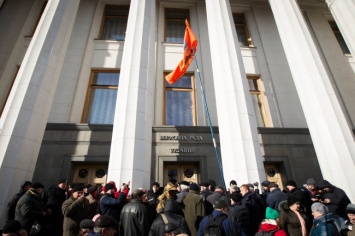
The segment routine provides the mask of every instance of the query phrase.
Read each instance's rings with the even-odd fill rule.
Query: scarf
[[[302,234],[303,236],[307,236],[307,233],[306,226],[305,222],[303,218],[298,211],[296,211],[290,208],[297,216],[300,222],[302,230]]]

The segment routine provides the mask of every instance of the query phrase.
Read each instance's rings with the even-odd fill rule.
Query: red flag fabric
[[[183,76],[186,71],[193,60],[194,58],[194,54],[196,53],[198,41],[195,36],[190,27],[188,20],[187,19],[185,20],[186,26],[184,40],[184,49],[183,58],[179,63],[175,70],[168,74],[165,78],[169,84],[172,84],[176,82],[179,78]]]

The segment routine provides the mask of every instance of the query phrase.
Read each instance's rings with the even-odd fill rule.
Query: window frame
[[[233,17],[234,25],[237,32],[237,26],[243,26],[246,33],[247,38],[248,46],[240,46],[243,47],[254,47],[252,39],[248,29],[247,20],[246,22],[245,14],[243,13],[233,13]],[[237,24],[234,19],[235,19],[235,16],[241,16],[243,20],[243,24]],[[238,41],[240,44],[239,40]],[[238,32],[237,33],[238,35]]]
[[[248,75],[246,76],[247,80],[256,80],[257,88],[257,90],[251,90],[250,88],[249,81],[248,83],[250,96],[254,94],[259,96],[261,104],[261,108],[257,107],[260,111],[262,118],[264,122],[264,127],[270,127],[270,122],[268,113],[266,107],[266,101],[262,85],[262,83],[260,75]],[[254,102],[253,105],[254,107]],[[257,124],[258,126],[258,121]],[[255,107],[253,108],[255,109]],[[253,111],[255,112],[255,110]]]
[[[185,19],[173,18],[167,18],[167,13],[170,9],[171,12],[172,10],[176,12],[176,11],[184,13],[182,12],[185,12],[186,13],[188,21],[190,21],[190,13],[189,9],[170,8],[169,8],[165,8],[164,11],[164,41],[165,43],[178,44],[183,44],[184,42],[181,43],[167,42],[166,38],[167,32],[167,22],[168,20],[175,21],[183,21],[184,26],[185,24]],[[183,33],[184,34],[185,30]]]
[[[192,122],[193,122],[192,126],[197,126],[196,101],[196,96],[195,81],[195,77],[193,73],[186,73],[182,76],[189,76],[191,79],[191,88],[180,88],[166,87],[166,81],[165,76],[169,74],[171,72],[164,72],[163,81],[163,89],[164,93],[163,100],[163,125],[166,125],[166,114],[167,116],[166,105],[167,105],[166,98],[167,91],[185,92],[189,92],[191,93],[192,103]],[[176,126],[183,126],[181,125],[173,125]]]
[[[85,123],[90,124],[87,119],[88,119],[90,107],[90,101],[92,93],[92,89],[110,89],[114,90],[115,88],[118,92],[119,85],[119,81],[117,86],[107,85],[92,85],[94,78],[95,74],[98,73],[118,73],[120,76],[120,70],[118,69],[92,69],[90,75],[90,77],[86,94],[86,98],[84,104],[83,115],[82,113],[81,123]],[[97,123],[93,123],[91,124],[95,124]]]
[[[99,40],[106,40],[121,41],[125,41],[125,38],[124,40],[108,39],[104,39],[102,36],[104,28],[105,22],[106,17],[111,18],[123,18],[123,16],[106,16],[106,12],[108,7],[119,8],[127,8],[127,22],[128,24],[129,10],[130,6],[126,5],[116,5],[106,4],[104,10],[102,17],[100,29],[98,37]],[[126,32],[127,30],[127,24],[126,26]]]

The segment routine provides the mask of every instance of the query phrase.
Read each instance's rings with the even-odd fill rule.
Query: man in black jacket
[[[51,216],[49,217],[50,225],[52,232],[51,231],[52,236],[62,236],[63,234],[63,223],[64,217],[62,213],[62,206],[63,202],[67,199],[66,195],[67,187],[67,180],[65,179],[60,179],[56,185],[53,185],[48,188],[45,192],[43,198],[44,201],[51,210],[52,212]]]
[[[144,236],[148,235],[150,227],[149,222],[149,217],[147,209],[143,203],[145,196],[145,192],[139,189],[135,189],[132,194],[132,200],[123,207],[121,212],[120,223],[120,235],[127,235]]]
[[[281,202],[288,199],[288,198],[287,194],[281,191],[277,183],[271,183],[269,186],[270,192],[267,196],[266,200],[267,206],[279,212],[279,208],[278,207],[280,203]]]
[[[100,200],[99,207],[99,211],[101,215],[107,215],[112,217],[117,221],[119,221],[120,217],[121,210],[125,203],[126,199],[124,192],[128,187],[127,185],[123,185],[121,186],[121,190],[117,199],[115,198],[114,197],[114,185],[108,182],[105,186],[105,191],[106,191],[104,195]]]
[[[238,225],[238,226],[245,234],[246,235],[250,235],[251,226],[250,221],[250,214],[248,208],[241,203],[242,197],[241,193],[237,192],[233,192],[231,195],[231,206],[229,210],[229,215],[233,224],[234,225]]]
[[[16,205],[18,201],[30,188],[32,183],[29,181],[24,181],[21,185],[20,191],[16,194],[15,195],[9,203],[8,202],[6,213],[6,222],[10,220],[16,219],[15,218],[15,213]]]
[[[47,208],[45,203],[41,200],[41,194],[43,193],[44,185],[38,182],[36,182],[31,185],[31,187],[19,200],[16,206],[15,215],[15,220],[18,220],[21,224],[22,228],[26,230],[27,234],[29,234],[31,230],[32,225],[37,221],[37,223],[41,224],[41,228],[45,228],[45,224],[48,217],[51,213],[51,210]]]
[[[187,224],[184,218],[179,214],[180,212],[180,207],[176,201],[172,199],[168,199],[165,204],[164,211],[162,214],[155,219],[150,229],[149,236],[162,235],[164,234],[165,230],[165,226],[168,222],[169,223],[176,225],[180,230],[179,231],[180,233],[184,233],[190,235],[190,232]],[[164,220],[164,215],[166,218],[166,223]]]

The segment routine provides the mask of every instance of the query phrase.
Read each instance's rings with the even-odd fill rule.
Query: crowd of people
[[[73,236],[82,235],[97,236],[101,235],[110,236],[118,235],[139,236],[185,235],[192,236],[212,235],[239,236],[269,235],[284,236],[322,236],[355,235],[355,205],[351,203],[345,192],[341,189],[333,185],[326,180],[322,180],[317,183],[312,179],[308,179],[304,185],[299,188],[294,180],[287,181],[285,190],[281,191],[278,184],[267,181],[263,181],[259,190],[259,183],[237,185],[235,180],[230,181],[228,188],[218,185],[212,180],[196,183],[172,179],[163,187],[157,182],[153,182],[149,191],[141,188],[130,191],[130,181],[119,186],[113,181],[107,183],[103,186],[99,185],[68,184],[64,178],[54,185],[46,189],[44,185],[38,182],[33,183],[26,181],[22,184],[20,190],[7,205],[6,223],[3,229],[3,235],[32,235]]]

